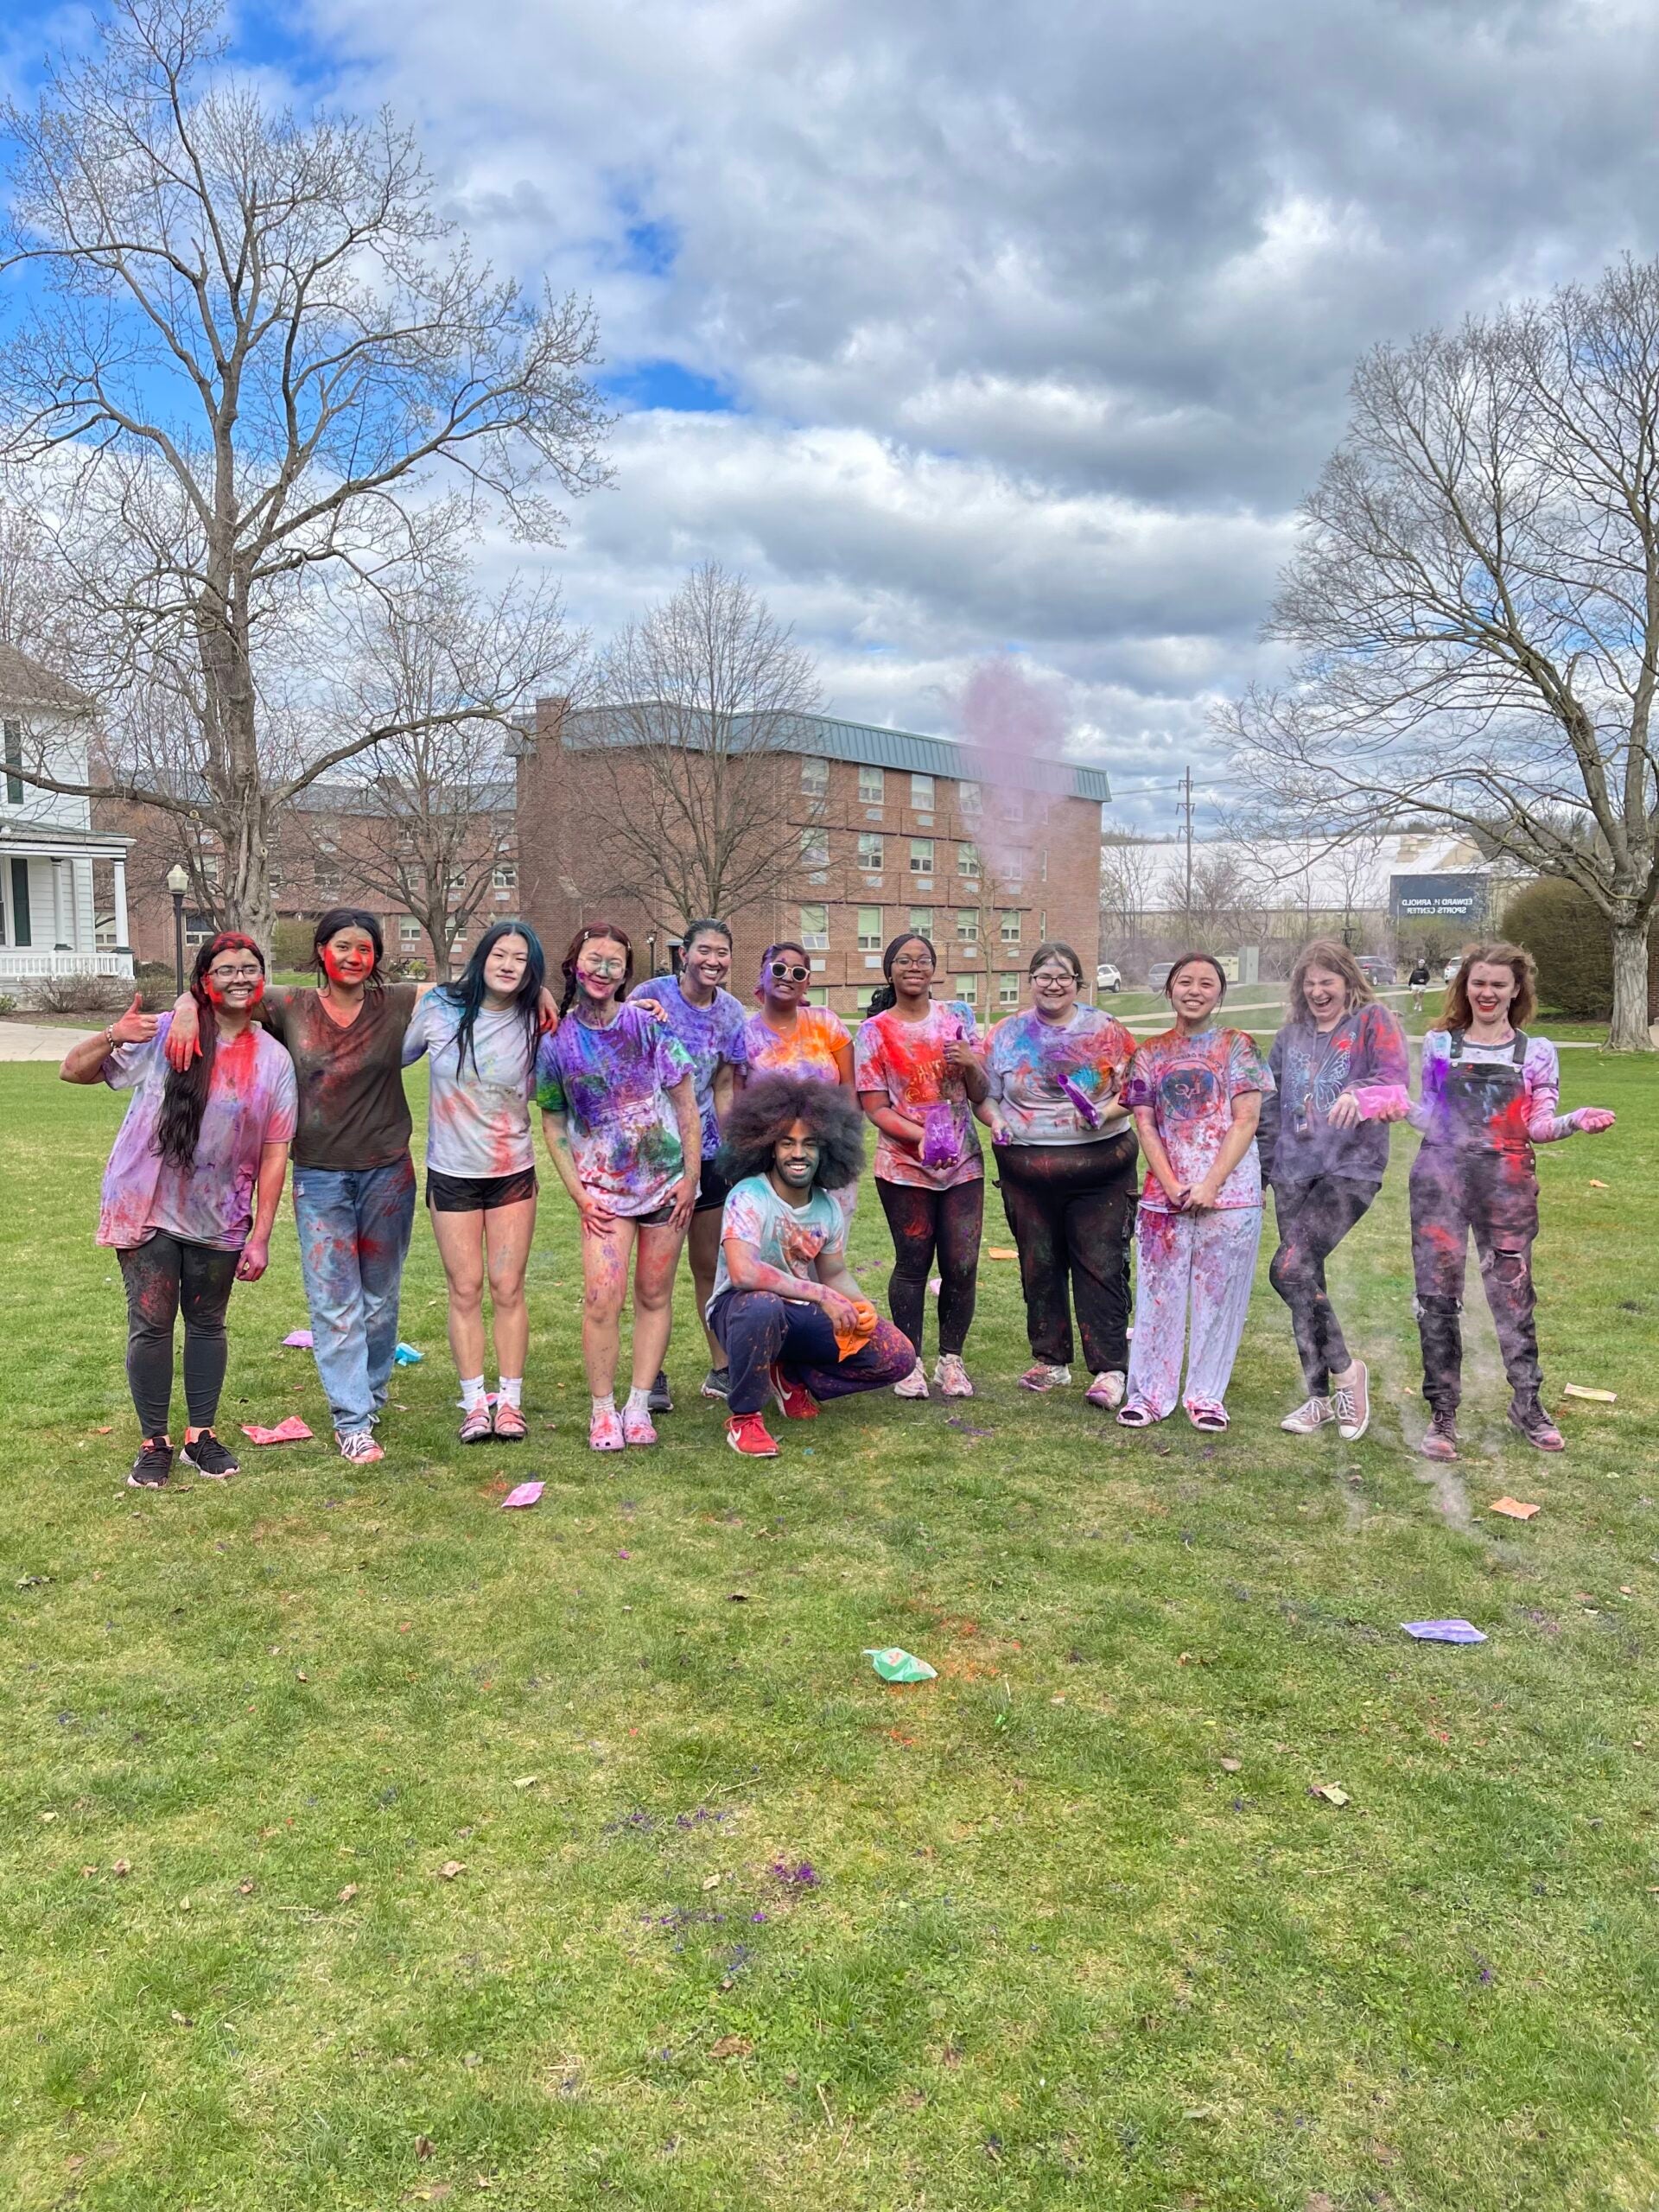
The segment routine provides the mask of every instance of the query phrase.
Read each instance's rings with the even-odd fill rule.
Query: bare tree
[[[572,720],[574,741],[588,747],[606,785],[605,849],[597,861],[606,895],[635,901],[668,930],[706,913],[729,918],[777,895],[803,865],[802,793],[791,785],[781,754],[801,742],[801,722],[817,708],[818,692],[811,660],[744,580],[710,562],[693,569],[675,594],[614,639],[594,672],[594,706]]]
[[[533,301],[474,262],[434,200],[412,138],[385,112],[372,119],[273,111],[257,86],[227,72],[217,0],[112,0],[89,57],[57,59],[35,106],[3,111],[13,151],[5,269],[33,265],[44,296],[23,309],[0,359],[0,452],[50,487],[59,556],[102,646],[104,684],[175,684],[198,787],[183,791],[139,759],[122,762],[115,795],[210,823],[226,855],[220,911],[267,943],[272,918],[265,853],[272,814],[307,785],[372,745],[461,718],[506,721],[531,700],[545,671],[523,665],[499,689],[429,721],[338,728],[274,773],[261,745],[260,661],[272,615],[299,609],[321,632],[357,592],[394,597],[453,559],[459,542],[494,515],[521,537],[557,542],[546,487],[577,494],[601,480],[602,413],[581,371],[595,357],[592,309],[575,299]],[[85,791],[54,776],[43,747],[22,769],[41,788]]]
[[[1147,922],[1160,867],[1167,860],[1167,845],[1116,832],[1102,837],[1100,908],[1103,957],[1109,949],[1126,974],[1144,969],[1149,934]]]
[[[1252,692],[1227,715],[1243,772],[1306,821],[1329,830],[1379,825],[1408,812],[1459,826],[1518,869],[1573,880],[1607,918],[1614,943],[1613,1049],[1646,1050],[1647,944],[1659,887],[1659,795],[1652,719],[1659,670],[1659,263],[1624,262],[1596,283],[1370,354],[1355,374],[1350,429],[1304,508],[1305,541],[1282,577],[1270,633],[1300,647],[1303,660],[1286,690]]]
[[[453,581],[391,605],[374,606],[355,635],[351,663],[355,716],[362,723],[403,727],[404,734],[380,742],[362,758],[363,777],[340,797],[349,820],[349,860],[359,882],[404,906],[421,921],[434,948],[438,975],[446,977],[479,910],[490,898],[496,869],[514,857],[513,771],[503,755],[499,724],[461,712],[471,699],[494,695],[526,661],[553,676],[575,661],[584,640],[564,629],[556,593],[512,585],[492,601]]]

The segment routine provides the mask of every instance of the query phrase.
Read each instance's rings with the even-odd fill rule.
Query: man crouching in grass
[[[846,1267],[846,1219],[830,1193],[855,1182],[862,1164],[862,1120],[849,1095],[836,1085],[776,1076],[758,1080],[741,1093],[728,1116],[718,1169],[731,1186],[723,1211],[719,1262],[706,1318],[729,1362],[728,1442],[744,1456],[775,1457],[779,1449],[760,1414],[769,1395],[788,1420],[816,1418],[820,1401],[889,1386],[912,1370],[917,1351],[898,1328],[879,1318]]]

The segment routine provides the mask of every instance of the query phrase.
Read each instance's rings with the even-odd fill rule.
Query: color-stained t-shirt
[[[116,1046],[103,1063],[103,1077],[112,1090],[134,1091],[110,1156],[103,1183],[98,1243],[126,1249],[145,1243],[159,1230],[188,1243],[239,1251],[251,1230],[253,1196],[263,1147],[293,1140],[296,1124],[296,1086],[292,1062],[280,1046],[255,1023],[241,1037],[218,1043],[193,1165],[187,1169],[162,1163],[156,1144],[168,1069],[162,1049],[173,1017],[162,1015],[155,1039]]]
[[[834,1194],[816,1187],[804,1205],[796,1206],[779,1196],[768,1176],[760,1175],[745,1179],[734,1185],[726,1200],[721,1222],[721,1243],[710,1307],[732,1285],[726,1261],[725,1241],[730,1237],[754,1247],[763,1264],[805,1281],[819,1281],[818,1262],[824,1256],[844,1264],[847,1240],[846,1217]]]
[[[1274,1079],[1249,1034],[1231,1028],[1214,1027],[1186,1036],[1174,1029],[1136,1045],[1125,1090],[1126,1102],[1133,1108],[1151,1108],[1156,1129],[1179,1182],[1188,1188],[1204,1180],[1233,1126],[1233,1099],[1246,1092],[1270,1093]],[[1217,1199],[1218,1210],[1260,1206],[1262,1186],[1258,1154],[1254,1140],[1223,1184]],[[1174,1211],[1156,1175],[1148,1168],[1140,1205],[1154,1213]]]
[[[874,1172],[878,1179],[901,1185],[943,1191],[983,1177],[976,1126],[960,1071],[944,1060],[944,1047],[954,1040],[977,1041],[974,1015],[964,1001],[933,1001],[922,1021],[906,1021],[893,1007],[865,1020],[855,1038],[855,1081],[858,1092],[882,1092],[892,1109],[932,1132],[935,1143],[955,1154],[947,1163],[933,1166],[880,1131]]]
[[[775,1074],[837,1083],[839,1077],[836,1052],[851,1041],[849,1033],[837,1014],[829,1008],[804,1004],[798,1007],[796,1027],[791,1036],[782,1036],[770,1026],[760,1008],[748,1015],[744,1025],[743,1041],[752,1078]]]
[[[1263,1174],[1273,1183],[1288,1188],[1325,1176],[1376,1186],[1382,1182],[1389,1158],[1389,1123],[1376,1120],[1363,1121],[1351,1130],[1332,1126],[1327,1116],[1339,1095],[1357,1086],[1404,1086],[1409,1078],[1406,1036],[1395,1014],[1377,1002],[1370,1002],[1344,1014],[1331,1032],[1322,1034],[1312,1021],[1288,1021],[1274,1038],[1268,1063],[1276,1088],[1263,1096],[1257,1141]]]
[[[1120,1093],[1135,1045],[1131,1035],[1115,1017],[1099,1008],[1077,1006],[1066,1021],[1052,1023],[1032,1008],[1001,1020],[992,1032],[987,1064],[992,1094],[998,1100],[1012,1142],[1035,1146],[1073,1145],[1116,1137],[1129,1125],[1129,1116]]]
[[[720,1135],[713,1104],[713,1084],[721,1065],[741,1068],[748,1065],[745,1039],[746,1017],[740,1001],[729,992],[717,988],[711,1006],[696,1007],[686,1001],[677,977],[653,977],[640,986],[640,996],[652,998],[661,1006],[664,1023],[690,1058],[702,1129],[704,1160],[710,1160],[719,1147]]]
[[[535,1066],[522,1014],[516,1008],[480,1006],[471,1039],[459,1067],[455,1038],[463,1009],[444,988],[427,992],[414,1012],[402,1045],[402,1062],[406,1067],[425,1053],[429,1065],[429,1100],[427,1166],[448,1176],[483,1179],[517,1175],[534,1166],[535,1154],[528,1109]]]
[[[1420,1101],[1408,1117],[1423,1134],[1426,1145],[1523,1152],[1535,1143],[1560,1141],[1576,1133],[1571,1116],[1559,1116],[1559,1060],[1556,1048],[1546,1039],[1527,1036],[1519,1084],[1503,1079],[1493,1085],[1489,1107],[1477,1125],[1470,1126],[1455,1116],[1446,1093],[1452,1063],[1452,1032],[1429,1031],[1423,1038]],[[1497,1045],[1478,1045],[1464,1037],[1460,1064],[1469,1069],[1514,1067],[1515,1038]]]
[[[404,1087],[400,1047],[419,994],[413,984],[395,984],[364,992],[361,1012],[352,1025],[342,1028],[326,1010],[319,991],[310,986],[269,990],[262,1005],[268,1027],[290,1053],[298,1084],[299,1122],[292,1150],[296,1166],[335,1171],[360,1171],[395,1162],[408,1153],[412,1123]]]
[[[537,1061],[537,1101],[543,1111],[563,1114],[577,1173],[583,1186],[622,1217],[633,1217],[651,1213],[669,1201],[684,1173],[684,1157],[675,1108],[667,1090],[693,1075],[690,1056],[665,1027],[633,1004],[623,1003],[611,1023],[602,1027],[568,1014],[553,1035],[543,1037]]]

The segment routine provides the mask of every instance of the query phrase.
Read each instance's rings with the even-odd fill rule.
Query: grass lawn
[[[98,1178],[121,1103],[29,1065],[0,1067],[0,1377],[13,1459],[3,1492],[8,1755],[0,1787],[0,2196],[9,2211],[326,2212],[417,2204],[959,2212],[982,2208],[1618,2209],[1659,2201],[1654,2066],[1659,1974],[1659,1723],[1648,1655],[1659,1586],[1658,1081],[1651,1067],[1566,1055],[1566,1101],[1618,1107],[1618,1129],[1542,1153],[1541,1329],[1552,1403],[1567,1380],[1617,1389],[1616,1408],[1565,1402],[1568,1456],[1545,1461],[1507,1434],[1489,1323],[1475,1319],[1463,1465],[1433,1471],[1403,1447],[1418,1422],[1401,1143],[1385,1195],[1334,1268],[1340,1307],[1374,1369],[1378,1416],[1359,1446],[1284,1438],[1275,1421],[1300,1394],[1283,1312],[1262,1280],[1224,1439],[1118,1431],[1070,1397],[1027,1401],[1014,1268],[985,1262],[971,1406],[858,1400],[789,1433],[777,1463],[741,1463],[690,1390],[703,1366],[687,1297],[671,1369],[684,1395],[655,1453],[588,1455],[569,1211],[547,1190],[534,1262],[529,1445],[461,1453],[431,1235],[417,1222],[402,1325],[429,1356],[397,1381],[386,1464],[355,1473],[319,1444],[249,1455],[236,1482],[133,1494],[118,1270],[92,1243]],[[305,1316],[288,1225],[266,1281],[235,1293],[226,1427],[296,1411],[327,1433],[310,1359],[277,1344]],[[1462,1612],[1490,1633],[1478,1649],[1413,1645],[1401,1621]],[[892,1641],[931,1660],[936,1682],[885,1688],[861,1652]],[[877,1287],[886,1233],[867,1192],[855,1246]],[[495,1510],[509,1482],[546,1480],[536,1512]],[[1504,1491],[1543,1505],[1527,1526],[1488,1513]]]

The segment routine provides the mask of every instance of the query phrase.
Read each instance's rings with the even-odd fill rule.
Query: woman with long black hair
[[[893,1236],[896,1260],[887,1288],[892,1318],[916,1349],[915,1366],[893,1388],[900,1397],[925,1399],[929,1389],[922,1355],[927,1284],[937,1252],[939,1268],[938,1355],[933,1378],[946,1397],[968,1397],[974,1391],[962,1357],[974,1313],[983,1210],[983,1166],[972,1107],[988,1096],[988,1084],[976,1051],[977,1033],[972,1011],[964,1001],[932,1001],[930,992],[938,957],[929,938],[908,931],[889,942],[881,957],[885,985],[877,990],[855,1040],[855,1081],[860,1103],[880,1135],[874,1166],[876,1190]]]
[[[232,1284],[264,1274],[296,1118],[296,1077],[287,1054],[251,1020],[264,992],[264,959],[251,938],[226,931],[199,950],[189,978],[201,1048],[183,1071],[170,1068],[163,1047],[173,1018],[144,1015],[138,995],[116,1023],[72,1047],[60,1066],[62,1080],[135,1092],[111,1154],[104,1183],[97,1242],[117,1250],[130,1311],[127,1369],[142,1443],[127,1479],[134,1488],[164,1487],[175,1459],[169,1430],[175,1319],[184,1316],[183,1378],[188,1423],[180,1461],[209,1479],[228,1478],[239,1463],[213,1432],[227,1358],[226,1316]]]
[[[448,1287],[448,1338],[460,1375],[463,1418],[458,1434],[463,1445],[524,1440],[522,1389],[529,1329],[524,1280],[536,1220],[537,1185],[529,1107],[540,1035],[545,957],[536,932],[520,920],[502,920],[482,935],[460,978],[429,992],[415,1010],[401,1049],[404,1066],[426,1054],[430,1070],[426,1201]],[[493,1408],[485,1388],[482,1292],[487,1270],[499,1381]]]

